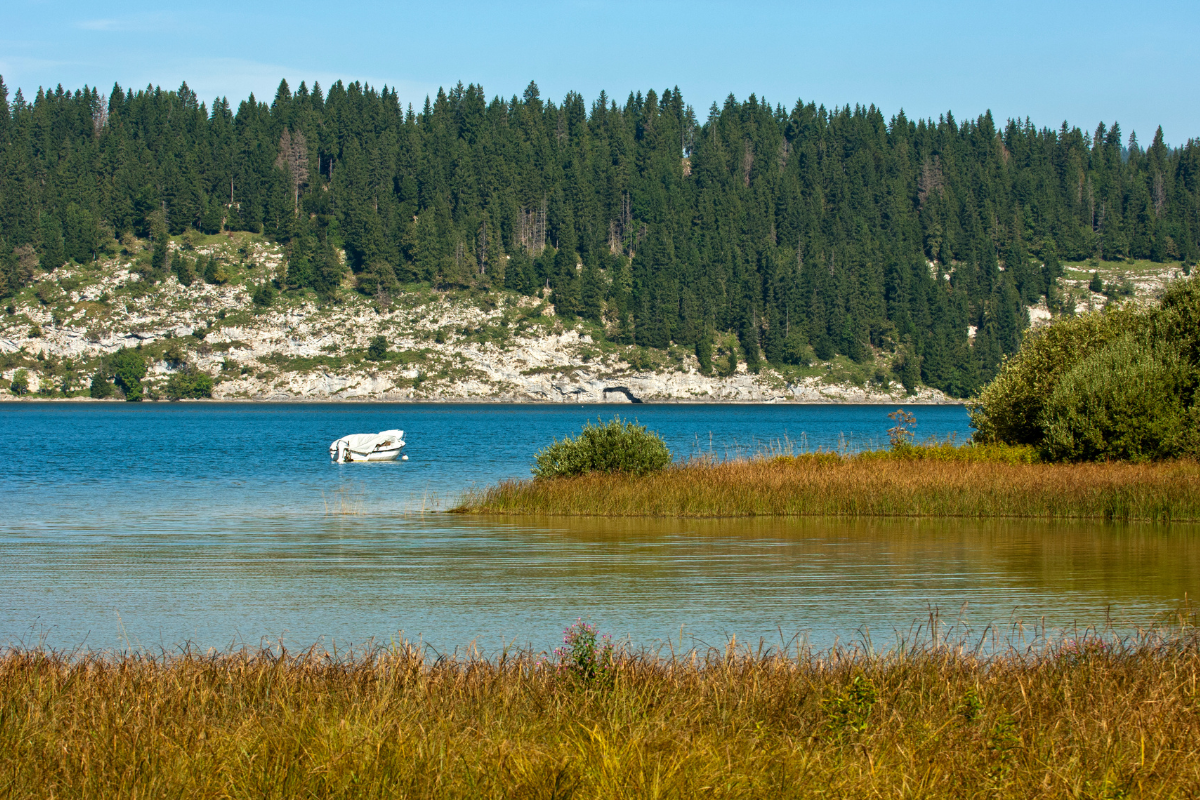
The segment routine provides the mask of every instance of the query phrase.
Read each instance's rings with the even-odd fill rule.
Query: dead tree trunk
[[[289,178],[293,189],[294,213],[299,214],[298,200],[301,187],[306,186],[308,182],[307,143],[304,135],[301,131],[292,132],[286,129],[282,132],[279,144],[279,153],[275,163],[275,167],[283,169]]]

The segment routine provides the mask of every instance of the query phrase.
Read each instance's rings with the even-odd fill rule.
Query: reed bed
[[[573,477],[506,482],[467,494],[454,510],[461,513],[621,516],[703,517],[778,516],[852,516],[1010,518],[1200,521],[1200,465],[1195,462],[1047,464],[1006,462],[962,457],[895,457],[886,452],[851,455],[824,453],[717,461],[698,459],[650,475],[594,474]]]
[[[0,793],[7,797],[342,797],[866,797],[1184,797],[1200,792],[1200,648],[1192,632],[1124,639],[1083,636],[1033,650],[1011,648],[986,657],[968,645],[900,647],[881,655],[859,646],[814,654],[799,648],[713,651],[676,656],[618,651],[602,678],[588,680],[532,654],[440,659],[407,645],[339,657],[315,650],[295,655],[270,651],[172,655],[70,656],[43,650],[11,650],[0,655]]]

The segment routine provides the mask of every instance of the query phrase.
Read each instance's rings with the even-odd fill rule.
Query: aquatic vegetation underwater
[[[5,796],[266,796],[647,797],[740,796],[1103,797],[1191,795],[1200,785],[1200,640],[1183,618],[1178,625],[1123,638],[1092,631],[1019,647],[994,634],[951,642],[931,627],[881,654],[865,642],[814,653],[799,643],[680,652],[638,652],[606,642],[581,621],[567,631],[567,645],[551,657],[529,653],[440,657],[406,643],[354,653],[259,651],[163,654],[75,654],[15,649],[0,654],[0,788]]]

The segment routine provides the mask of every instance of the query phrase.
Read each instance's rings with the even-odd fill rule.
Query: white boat
[[[379,462],[396,460],[405,444],[402,430],[388,430],[375,434],[351,434],[334,441],[329,448],[331,459],[337,463],[354,462]]]

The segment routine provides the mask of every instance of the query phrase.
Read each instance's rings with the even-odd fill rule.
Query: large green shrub
[[[1045,403],[1063,375],[1080,361],[1123,333],[1144,328],[1146,324],[1145,314],[1139,311],[1119,309],[1108,312],[1087,314],[1060,321],[1026,337],[1019,351],[1003,365],[997,376],[969,406],[972,426],[976,429],[975,440],[984,443],[1026,444],[1039,445],[1043,438],[1042,415]]]
[[[110,397],[114,394],[115,390],[114,386],[105,373],[103,369],[99,369],[92,375],[89,388],[89,395],[95,399],[104,399]]]
[[[213,378],[206,373],[192,366],[188,365],[172,374],[165,385],[165,394],[172,401],[183,399],[197,399],[211,397],[214,384]]]
[[[1192,366],[1182,357],[1178,346],[1161,342],[1153,345],[1135,334],[1126,334],[1077,363],[1058,382],[1046,403],[1041,420],[1045,433],[1042,448],[1047,459],[1076,461],[1119,460],[1144,461],[1180,456],[1184,451],[1188,418],[1186,399],[1194,382]]]
[[[141,402],[144,392],[141,381],[147,373],[147,368],[145,360],[139,349],[132,349],[124,348],[119,350],[112,356],[111,363],[114,373],[114,382],[123,392],[127,401],[132,402]]]
[[[545,478],[578,475],[594,472],[607,473],[620,472],[643,475],[663,469],[671,463],[672,457],[665,443],[657,433],[650,432],[644,427],[615,417],[605,425],[586,423],[578,437],[555,442],[536,454],[536,463],[532,471],[537,478]]]
[[[1170,284],[1159,307],[1149,310],[1126,307],[1059,321],[1027,339],[1017,354],[1005,363],[996,379],[969,405],[976,442],[1036,446],[1050,460],[1158,459],[1185,455],[1200,456],[1200,407],[1196,404],[1200,370],[1200,282],[1194,277]]]
[[[1172,283],[1165,293],[1160,305],[1160,309],[1151,317],[1151,334],[1156,340],[1174,343],[1178,345],[1183,356],[1194,365],[1200,365],[1200,281],[1199,276]]]

